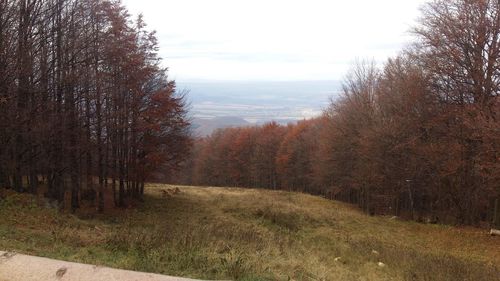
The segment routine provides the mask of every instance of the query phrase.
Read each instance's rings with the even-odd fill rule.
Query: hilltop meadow
[[[475,228],[420,224],[389,217],[369,217],[353,206],[305,194],[251,189],[183,187],[176,193],[173,186],[151,184],[146,186],[144,202],[124,211],[109,209],[103,214],[97,214],[95,210],[82,208],[74,214],[61,212],[51,207],[46,200],[28,195],[3,191],[0,203],[0,248],[27,254],[125,269],[204,279],[233,280],[472,280],[497,280],[500,273],[500,239],[488,235],[487,231]]]

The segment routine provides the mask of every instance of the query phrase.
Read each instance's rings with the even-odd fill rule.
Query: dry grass
[[[134,209],[102,216],[61,214],[38,204],[35,199],[25,195],[10,195],[0,203],[0,249],[8,250],[66,260],[103,265],[120,268],[208,279],[267,280],[500,280],[500,238],[487,236],[486,231],[469,228],[457,228],[400,221],[382,217],[368,217],[350,206],[307,195],[293,193],[240,189],[182,187],[180,194],[164,197],[160,190],[169,187],[161,185],[149,185],[144,205]],[[385,263],[386,267],[379,267],[379,262]]]

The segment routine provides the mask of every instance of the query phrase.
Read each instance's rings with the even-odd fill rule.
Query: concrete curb
[[[191,279],[167,276],[163,275],[115,269],[84,264],[61,261],[0,251],[0,281],[86,281],[90,280],[95,281],[201,281],[199,280]]]

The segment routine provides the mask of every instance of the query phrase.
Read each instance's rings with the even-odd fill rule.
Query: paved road
[[[193,279],[180,278],[162,275],[122,270],[83,264],[67,262],[18,254],[4,252],[0,251],[0,281],[54,281],[58,280],[65,281],[86,281],[90,280],[97,281],[197,281]]]

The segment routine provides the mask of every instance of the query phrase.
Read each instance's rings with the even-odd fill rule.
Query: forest
[[[251,187],[305,192],[355,204],[369,214],[389,214],[421,221],[464,224],[499,223],[500,141],[500,5],[498,1],[476,0],[432,1],[424,6],[419,22],[412,30],[414,41],[382,66],[370,61],[358,62],[344,80],[341,97],[332,99],[322,116],[285,126],[272,122],[262,126],[219,130],[209,137],[198,139],[192,137],[186,96],[168,76],[167,69],[162,66],[156,33],[149,31],[141,15],[134,21],[120,1],[96,0],[0,0],[0,185],[16,191],[42,195],[57,203],[62,208],[77,210],[84,201],[102,212],[105,207],[127,207],[130,200],[141,200],[145,184],[160,178],[187,185]]]
[[[178,182],[194,185],[254,187],[306,192],[359,205],[366,213],[395,215],[426,222],[468,224],[479,225],[483,223],[499,224],[500,170],[500,2],[483,0],[467,1],[459,0],[447,1],[437,0],[425,5],[418,25],[411,30],[415,41],[380,67],[369,61],[358,62],[344,80],[341,97],[332,100],[321,117],[284,126],[274,123],[246,128],[228,128],[196,141],[190,158],[177,178]]]
[[[100,210],[114,206],[125,207],[129,200],[139,199],[144,192],[144,184],[156,173],[170,170],[177,166],[187,152],[191,143],[185,98],[176,88],[175,81],[170,80],[158,54],[158,43],[154,32],[149,32],[141,16],[133,21],[121,1],[93,0],[0,0],[0,186],[47,197],[62,208],[76,210],[85,201]]]
[[[201,68],[231,76],[289,67],[291,62],[311,68],[299,70],[313,73],[328,57],[296,51],[317,43],[295,34],[305,21],[327,10],[317,2],[304,0],[288,11],[265,1],[231,5],[236,1],[149,1],[150,8],[162,12],[160,20],[165,30],[157,34],[146,24],[145,15],[132,16],[123,3],[128,0],[0,0],[0,280],[497,280],[500,275],[500,0],[430,0],[420,8],[420,16],[410,31],[412,40],[390,58],[357,60],[346,74],[338,94],[325,101],[325,107],[311,118],[281,124],[279,119],[250,126],[218,128],[210,136],[197,137],[195,120],[211,115],[198,115],[174,65],[204,77]],[[256,47],[268,47],[268,36],[283,27],[283,35],[307,42],[293,50],[251,53],[250,38],[261,38]],[[303,90],[288,93],[275,85],[274,91],[284,92],[269,99],[269,93],[256,87],[253,107],[264,111],[283,96],[282,107],[291,112],[285,103]],[[206,34],[209,24],[171,6],[210,16],[222,30],[223,44]],[[239,104],[229,97],[230,89],[216,97],[233,111],[253,112],[250,104]],[[269,23],[257,27],[241,16],[265,10]],[[318,95],[318,90],[332,81],[307,81],[307,85],[327,83],[294,101],[297,103]],[[333,39],[340,29],[357,36],[356,27],[331,25]],[[160,53],[160,38],[173,40],[167,44],[169,58]],[[217,103],[201,99],[214,117],[218,112]],[[262,31],[280,21],[262,38],[244,32]],[[165,18],[182,15],[182,22],[166,25]],[[329,1],[342,12],[350,9],[341,1]],[[223,29],[229,19],[235,21],[235,29]],[[374,6],[395,5],[396,1],[377,2]],[[230,42],[239,31],[245,40]],[[406,2],[395,10],[414,9]],[[245,87],[257,81],[245,76]],[[366,25],[358,14],[351,18]],[[146,0],[128,4],[148,5]]]

